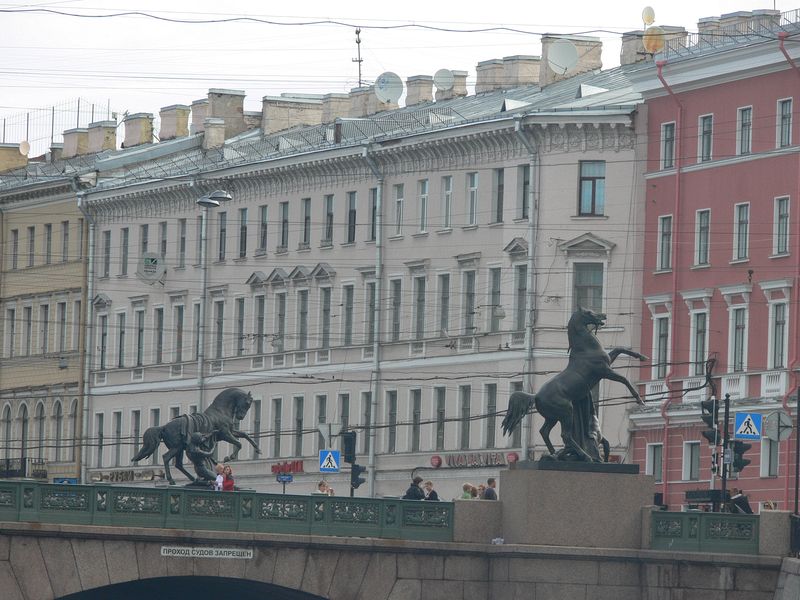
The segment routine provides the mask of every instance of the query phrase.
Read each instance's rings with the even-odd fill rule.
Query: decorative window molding
[[[461,269],[472,269],[477,268],[481,257],[481,252],[474,252],[457,255],[455,257],[456,261]]]
[[[764,294],[768,302],[780,302],[789,300],[792,285],[792,281],[789,279],[778,279],[780,280],[763,281],[758,284]],[[782,294],[784,297],[777,297],[777,294]]]
[[[528,241],[520,237],[516,237],[502,250],[510,255],[511,260],[519,260],[527,258],[528,250]]]
[[[671,294],[661,294],[657,295],[649,296],[643,298],[651,314],[651,317],[656,318],[667,316],[671,316],[673,306]],[[661,306],[665,307],[667,311],[666,313],[660,313],[656,310]]]
[[[740,284],[736,285],[719,287],[719,290],[725,300],[727,305],[729,308],[734,305],[749,304],[750,296],[752,289],[752,284]],[[734,302],[734,300],[737,296],[741,296],[744,302]]]
[[[261,271],[254,271],[248,278],[245,283],[253,287],[257,287],[262,286],[268,283],[266,274]]]
[[[704,310],[709,310],[711,297],[713,296],[714,290],[713,288],[699,288],[701,289],[690,290],[679,292],[687,306],[688,310],[692,311],[696,309],[694,305],[694,301],[701,301],[704,306]]]
[[[318,281],[330,280],[334,278],[336,273],[334,269],[327,263],[322,262],[317,264],[311,272],[310,276]]]
[[[601,258],[610,259],[611,254],[616,245],[615,243],[597,236],[592,233],[588,232],[577,237],[559,244],[558,249],[571,259],[578,258]]]

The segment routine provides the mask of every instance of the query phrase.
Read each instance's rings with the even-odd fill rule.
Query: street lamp
[[[232,199],[231,194],[224,190],[216,190],[197,199],[196,203],[202,208],[200,240],[200,261],[202,272],[199,324],[199,333],[197,359],[197,370],[198,384],[200,396],[199,401],[199,412],[203,411],[205,407],[205,386],[204,382],[205,360],[206,313],[208,278],[208,237],[207,239],[209,209],[218,207],[223,203]]]

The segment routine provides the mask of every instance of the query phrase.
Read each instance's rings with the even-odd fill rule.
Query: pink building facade
[[[648,136],[643,294],[642,351],[653,359],[639,374],[647,406],[631,413],[631,458],[655,478],[664,502],[672,511],[686,505],[685,491],[721,486],[712,470],[712,448],[703,436],[700,402],[711,395],[710,387],[703,387],[707,363],[711,366],[718,397],[731,396],[731,432],[735,412],[771,413],[782,410],[795,417],[800,351],[800,136],[797,111],[800,106],[800,46],[784,42],[782,32],[798,34],[798,12],[755,11],[728,16],[729,30],[704,39],[702,20],[697,37],[675,41],[635,76],[634,85],[643,94]],[[756,440],[744,457],[751,461],[728,486],[744,489],[753,505],[792,508],[794,501],[794,435],[787,441]]]

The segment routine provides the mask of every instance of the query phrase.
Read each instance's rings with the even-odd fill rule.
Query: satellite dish
[[[548,67],[555,73],[561,75],[565,74],[577,64],[578,58],[577,49],[573,43],[565,39],[559,39],[552,44],[548,50]]]
[[[28,155],[30,151],[30,145],[28,141],[22,141],[19,145],[19,153],[24,156]]]
[[[454,85],[454,76],[451,70],[447,69],[439,69],[434,75],[433,82],[437,89],[441,91],[447,91],[452,89]]]
[[[376,80],[374,87],[375,95],[382,103],[396,103],[402,94],[403,90],[403,83],[399,76],[392,72],[383,72]]]
[[[660,26],[650,26],[645,31],[642,40],[643,46],[646,51],[651,54],[655,54],[661,51],[665,44],[665,32]]]
[[[651,6],[646,6],[642,12],[642,20],[645,26],[650,26],[655,20],[655,15],[654,10]]]

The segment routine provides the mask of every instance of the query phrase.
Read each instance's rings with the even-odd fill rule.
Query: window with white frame
[[[111,252],[111,230],[105,230],[102,235],[102,254],[103,258],[100,277],[107,278],[110,276]]]
[[[322,287],[320,290],[320,326],[321,332],[320,347],[325,349],[330,347],[331,319],[331,302],[332,292],[330,287]]]
[[[765,437],[761,439],[760,466],[760,477],[777,477],[779,466],[779,442],[771,440]]]
[[[275,352],[283,352],[285,348],[286,322],[287,296],[285,292],[280,292],[275,294],[275,333],[273,337],[272,344]]]
[[[217,300],[213,302],[213,323],[214,339],[213,337],[214,349],[213,358],[218,360],[223,358],[224,352],[224,304],[225,304],[224,300]]]
[[[737,110],[736,155],[745,155],[750,153],[752,149],[752,107],[742,107]]]
[[[68,220],[66,220],[61,222],[62,242],[62,254],[61,261],[66,263],[69,259],[69,229],[70,225]]]
[[[303,221],[302,248],[309,248],[311,235],[311,198],[303,198],[301,202],[302,203]]]
[[[104,314],[98,316],[98,332],[99,344],[98,367],[101,371],[106,369],[107,364],[108,342],[108,316]],[[30,309],[26,307],[26,311]]]
[[[67,302],[57,302],[57,318],[58,332],[57,349],[59,352],[63,352],[67,350],[68,342],[67,315]]]
[[[181,268],[185,267],[187,234],[187,220],[184,218],[178,220],[178,236],[177,259],[177,268]]]
[[[459,440],[459,445],[460,449],[470,449],[470,443],[471,407],[471,385],[459,385],[459,401],[460,405],[459,410],[460,429]]]
[[[392,279],[389,284],[390,290],[390,341],[397,341],[400,339],[401,324],[401,310],[402,296],[401,298],[402,282],[400,279]]]
[[[145,310],[140,308],[135,310],[135,325],[136,329],[135,348],[135,357],[136,359],[135,366],[139,367],[143,365],[145,325]]]
[[[657,271],[669,271],[672,267],[672,215],[659,217],[658,228],[658,236],[657,267]]]
[[[573,310],[579,307],[597,312],[602,312],[603,304],[603,289],[604,265],[601,263],[573,263]]]
[[[238,258],[244,258],[247,254],[247,238],[248,216],[248,208],[239,208],[239,231]]]
[[[33,267],[35,263],[35,226],[30,226],[27,228],[28,234],[28,258],[27,267]]]
[[[369,391],[363,391],[361,394],[361,404],[363,443],[362,447],[364,454],[369,454],[370,448],[370,438],[372,407],[372,401],[371,403],[372,393]]]
[[[419,452],[420,448],[421,423],[422,393],[422,389],[410,389],[411,411],[411,452]]]
[[[746,370],[747,358],[746,352],[747,348],[747,308],[739,306],[730,308],[729,343],[729,372],[742,372]]]
[[[39,310],[39,353],[43,354],[47,354],[50,349],[49,343],[50,333],[50,309],[49,304],[45,303],[40,305]]]
[[[259,239],[257,253],[262,253],[266,252],[268,240],[268,205],[261,205],[259,208]]]
[[[235,298],[234,308],[235,326],[236,327],[235,334],[235,350],[236,356],[240,356],[244,355],[245,343],[245,300],[243,297]]]
[[[493,183],[492,206],[492,215],[491,222],[498,223],[503,222],[504,204],[504,168],[499,168],[493,170]]]
[[[450,275],[445,273],[438,276],[438,308],[439,336],[447,336],[449,333],[450,309]]]
[[[343,298],[343,345],[348,346],[353,344],[353,322],[354,300],[354,285],[345,285],[342,292]]]
[[[647,475],[652,475],[656,483],[662,482],[663,466],[662,454],[663,448],[663,444],[647,444],[645,471]]]
[[[426,232],[428,224],[428,179],[418,180],[418,202],[419,232]]]
[[[52,264],[52,224],[48,222],[45,226],[45,249],[44,247],[45,261],[44,259],[45,264]]]
[[[255,297],[255,353],[258,355],[264,354],[265,350],[265,337],[266,331],[265,327],[266,317],[266,297],[262,294],[260,294]]]
[[[126,314],[123,312],[117,314],[117,366],[121,368],[125,367],[126,328]]]
[[[29,357],[32,353],[33,345],[33,310],[31,306],[25,306],[23,309],[23,315],[25,331],[24,332],[25,337],[24,342],[24,355]],[[107,334],[107,326],[106,328],[106,336]]]
[[[323,246],[328,246],[332,244],[333,238],[334,214],[334,194],[329,194],[324,196],[324,227],[322,243]]]
[[[279,251],[284,251],[288,248],[289,228],[289,202],[282,202],[279,204],[280,212],[280,236]]]
[[[434,387],[435,399],[435,450],[443,450],[445,446],[446,405],[446,387]]]
[[[500,329],[501,311],[502,307],[501,302],[501,268],[498,267],[489,269],[489,282],[490,286],[489,291],[489,332],[498,332]]]
[[[527,319],[527,299],[528,281],[527,264],[516,265],[514,269],[515,283],[515,294],[514,331],[524,331]]]
[[[749,255],[749,203],[735,204],[734,211],[734,225],[733,256],[733,260],[746,260]]]
[[[415,276],[413,280],[414,294],[414,332],[413,330],[414,339],[421,340],[425,338],[426,290],[426,276]]]
[[[375,317],[376,299],[376,281],[368,281],[365,286],[366,298],[366,304],[365,306],[366,312],[364,321],[366,325],[365,340],[365,344],[372,345],[375,340],[375,329],[376,321]]]
[[[700,441],[691,441],[683,443],[682,478],[685,481],[698,481],[700,478]]]
[[[485,385],[486,409],[486,413],[485,448],[494,448],[496,444],[496,431],[497,397],[497,383],[490,383]]]
[[[675,165],[675,122],[670,122],[661,124],[661,169],[672,169]]]
[[[789,197],[781,197],[774,200],[774,215],[773,238],[773,255],[783,255],[788,253],[789,231]]]
[[[695,249],[694,254],[695,266],[708,265],[710,260],[710,209],[701,209],[696,212],[695,227]]]
[[[442,220],[441,225],[443,229],[450,229],[452,226],[452,176],[443,176],[441,182],[442,203],[441,208],[441,212]]]
[[[393,187],[394,215],[394,235],[402,235],[403,216],[404,196],[404,184],[395,184]]]
[[[787,302],[772,302],[769,307],[770,327],[769,335],[770,339],[770,354],[768,363],[768,367],[772,369],[782,369],[786,367],[787,344]]]
[[[297,295],[297,341],[296,345],[297,349],[302,351],[308,349],[308,327],[309,305],[309,290],[298,290]]]
[[[475,318],[475,311],[476,307],[475,298],[475,294],[476,274],[474,270],[464,271],[462,275],[463,311],[464,335],[473,335],[476,333]]]
[[[705,364],[708,347],[708,311],[692,311],[691,316],[690,360],[690,374],[696,376],[701,375],[705,375]]]
[[[165,220],[159,223],[159,248],[160,254],[162,258],[166,256],[168,240],[168,224]]]
[[[652,375],[654,379],[663,379],[666,375],[669,362],[669,339],[670,319],[669,315],[658,314],[653,319],[653,360]]]
[[[155,363],[160,365],[163,361],[164,339],[164,307],[159,307],[155,309],[154,316],[155,325],[154,340],[154,349]]]
[[[605,161],[580,161],[579,198],[579,203],[578,212],[579,216],[600,216],[604,215],[606,167]]]
[[[319,427],[327,424],[327,395],[323,394],[319,394],[315,396],[316,402],[317,422]],[[317,436],[317,451],[326,449],[325,438],[320,430]]]
[[[10,358],[15,356],[16,348],[16,309],[12,308],[8,308],[6,311],[6,325],[5,329],[6,335],[6,356]]]
[[[369,202],[370,206],[369,221],[369,241],[376,241],[377,233],[377,224],[378,192],[378,188],[369,188]]]
[[[776,139],[776,144],[778,148],[789,147],[792,143],[792,118],[793,98],[788,98],[779,100],[777,106]]]
[[[19,229],[11,229],[11,250],[9,254],[10,258],[10,266],[12,270],[16,270],[18,267],[19,245]]]
[[[353,191],[349,191],[347,194],[347,211],[346,234],[346,243],[354,243],[356,238],[357,210],[357,192]]]
[[[282,398],[275,398],[272,400],[273,434],[273,457],[277,458],[281,456],[281,440],[282,418]]]
[[[205,248],[203,244],[203,236],[202,236],[204,216],[200,214],[196,223],[195,252],[195,264],[197,265],[201,264],[203,255]]]
[[[524,219],[528,219],[531,185],[531,171],[530,164],[517,166],[518,199],[517,218]]]
[[[477,224],[478,198],[478,190],[479,178],[477,172],[471,172],[466,174],[467,180],[467,188],[466,225],[471,226]]]
[[[397,445],[397,415],[398,407],[397,390],[388,390],[386,393],[387,419],[387,453],[395,453]]]
[[[227,212],[218,212],[218,261],[224,261],[226,257],[227,237]]]
[[[294,402],[294,456],[299,457],[303,456],[303,439],[304,407],[304,396],[297,396],[293,398]]]
[[[183,358],[184,338],[185,316],[185,306],[182,304],[178,304],[173,307],[174,346],[173,357],[173,362],[178,363],[182,362]]]
[[[698,130],[698,162],[706,162],[712,160],[713,124],[713,115],[704,115],[699,117]]]

